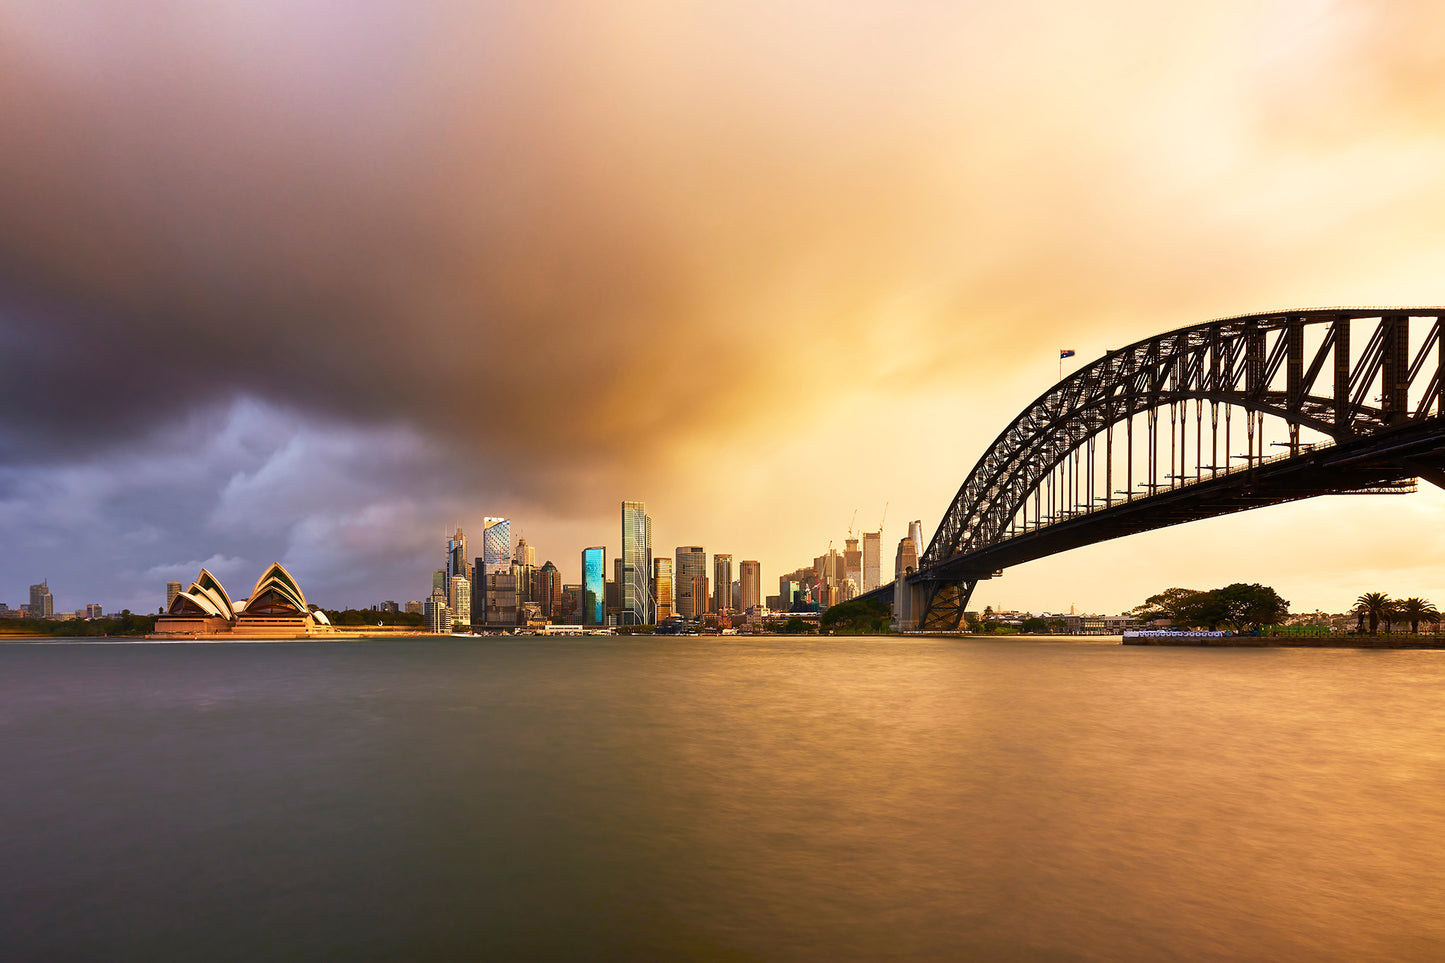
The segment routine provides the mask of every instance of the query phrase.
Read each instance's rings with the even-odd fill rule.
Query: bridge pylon
[[[957,631],[963,627],[965,610],[979,579],[915,578],[905,576],[894,583],[893,611],[895,628],[899,631],[944,632]]]

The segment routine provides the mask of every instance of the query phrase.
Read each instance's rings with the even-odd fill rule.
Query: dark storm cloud
[[[461,69],[444,29],[509,29],[505,17],[477,25],[444,10],[415,15],[374,5],[369,29],[343,27],[340,8],[312,5],[293,15],[263,5],[260,13],[160,4],[143,26],[99,12],[10,24],[0,102],[6,122],[6,148],[0,155],[0,317],[22,366],[0,388],[0,404],[31,415],[11,428],[28,454],[126,439],[192,407],[247,394],[367,422],[400,419],[475,449],[509,450],[542,435],[578,456],[649,424],[648,408],[617,386],[630,376],[664,382],[727,343],[703,308],[697,257],[686,245],[696,205],[663,203],[672,157],[651,169],[593,94],[552,75],[530,25],[511,25],[520,55],[491,57],[495,40],[467,48],[480,58]]]

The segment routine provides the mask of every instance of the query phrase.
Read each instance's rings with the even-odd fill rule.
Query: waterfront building
[[[101,603],[91,603],[86,606],[84,618],[89,619],[97,619],[103,617],[103,608]]]
[[[619,571],[621,624],[628,625],[653,624],[655,608],[651,584],[652,572],[652,551],[651,518],[647,515],[643,501],[622,501],[621,506],[621,532],[622,538]]]
[[[714,555],[713,578],[714,593],[713,610],[720,613],[729,611],[733,609],[732,586],[732,554],[719,553]]]
[[[915,540],[910,536],[900,540],[895,563],[895,581],[905,575],[916,571],[918,567],[918,554]]]
[[[652,589],[655,606],[655,618],[658,623],[674,615],[674,600],[672,559],[664,556],[653,558],[653,570]]]
[[[448,590],[447,573],[446,568],[434,570],[432,577],[431,593],[441,590],[444,596]]]
[[[606,581],[605,547],[595,546],[584,549],[581,556],[582,570],[582,625],[605,625]]]
[[[407,614],[423,614],[423,602],[420,600],[410,600],[405,603],[404,610]]]
[[[468,626],[472,623],[471,608],[472,591],[470,580],[461,574],[451,577],[449,597],[452,601],[448,606],[451,611],[453,623],[459,626]]]
[[[761,593],[760,564],[755,560],[743,560],[739,567],[739,607],[744,611],[757,607],[762,602]]]
[[[477,579],[483,583],[484,590],[480,593],[474,586],[472,594],[473,599],[472,620],[473,627],[510,628],[517,625],[519,568],[508,559],[504,565],[494,565],[487,569],[484,579]],[[475,606],[480,594],[484,607],[479,611]]]
[[[176,581],[168,581],[166,584],[166,594],[165,609],[168,610],[174,601],[175,597],[180,594],[183,589],[182,583]]]
[[[849,537],[845,542],[845,550],[843,554],[843,570],[842,581],[852,580],[855,586],[862,584],[862,553],[859,547],[859,539]]]
[[[693,595],[694,581],[697,577],[706,575],[706,554],[702,546],[687,546],[676,548],[674,569],[675,611],[684,618],[694,619],[707,610],[707,599],[703,598],[695,601]]]
[[[300,638],[331,632],[328,618],[319,610],[313,611],[296,581],[280,563],[272,563],[259,578],[248,597],[234,602],[219,581],[204,568],[187,590],[177,595],[165,615],[158,619],[155,628],[156,634],[214,635],[223,633],[274,638]]]
[[[381,603],[380,610],[387,613],[396,614],[401,611],[399,604],[393,600],[386,600]]]
[[[39,619],[47,619],[54,616],[54,599],[48,587],[48,579],[38,584],[29,586],[29,617]]]
[[[876,532],[864,532],[862,542],[862,592],[867,593],[881,586],[881,530]]]
[[[445,594],[438,590],[428,597],[425,603],[424,616],[428,630],[433,633],[441,634],[450,633],[453,627],[452,614],[447,604]]]
[[[691,579],[691,597],[694,609],[692,619],[700,618],[710,612],[709,603],[708,578],[704,575],[697,575]]]
[[[581,584],[564,584],[562,588],[562,612],[553,619],[554,623],[581,625],[584,594]]]
[[[548,619],[557,620],[568,614],[563,607],[562,584],[559,570],[550,560],[533,573],[531,596],[538,606],[542,616]]]

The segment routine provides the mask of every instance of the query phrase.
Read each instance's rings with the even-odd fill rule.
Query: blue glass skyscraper
[[[590,547],[583,550],[582,559],[583,625],[603,625],[605,620],[606,571],[604,547]]]

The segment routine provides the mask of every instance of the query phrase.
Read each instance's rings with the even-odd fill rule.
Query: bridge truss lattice
[[[1059,382],[1022,412],[998,437],[962,484],[909,582],[925,588],[921,628],[956,629],[976,583],[1007,565],[1093,542],[1205,517],[1329,493],[1413,491],[1420,476],[1445,488],[1445,335],[1441,335],[1445,307],[1299,310],[1220,319],[1166,332],[1111,352]]]

